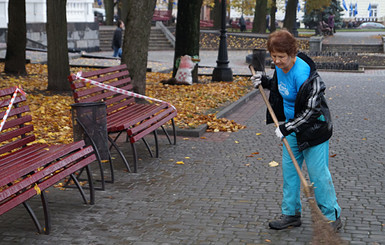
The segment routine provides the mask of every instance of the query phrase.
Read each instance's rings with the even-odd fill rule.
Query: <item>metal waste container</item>
[[[252,59],[251,63],[256,71],[263,71],[265,70],[265,66],[266,50],[264,49],[253,49]]]
[[[103,102],[89,102],[85,103],[79,103],[71,104],[72,119],[73,127],[73,134],[75,142],[84,139],[87,145],[93,145],[99,153],[101,160],[109,160],[110,158],[108,143],[107,123],[106,114],[106,104]]]

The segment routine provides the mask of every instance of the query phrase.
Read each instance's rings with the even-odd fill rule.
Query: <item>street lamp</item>
[[[233,76],[231,68],[228,65],[229,61],[228,60],[227,46],[226,37],[226,0],[221,0],[222,2],[221,17],[221,31],[219,49],[218,53],[217,66],[214,68],[212,77],[212,81],[233,81]]]

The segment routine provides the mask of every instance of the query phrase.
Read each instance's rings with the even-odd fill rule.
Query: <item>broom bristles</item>
[[[312,221],[313,229],[313,234],[312,245],[330,244],[337,245],[341,245],[348,244],[348,242],[342,239],[333,229],[327,218],[324,216],[318,206],[314,197],[314,192],[312,186],[307,186],[307,189],[305,186],[305,193],[307,197],[311,212]]]

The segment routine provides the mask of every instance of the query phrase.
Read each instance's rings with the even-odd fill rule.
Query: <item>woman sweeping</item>
[[[279,121],[284,121],[275,131],[276,135],[281,139],[285,137],[300,167],[305,159],[310,180],[314,185],[315,198],[322,213],[329,221],[335,232],[343,226],[340,217],[341,209],[337,202],[337,198],[328,165],[329,151],[329,140],[332,135],[332,125],[330,113],[324,95],[325,85],[315,68],[314,62],[303,53],[298,53],[297,41],[288,30],[280,30],[271,34],[268,39],[267,46],[276,68],[272,78],[256,75],[252,77],[255,87],[260,85],[270,90],[269,101]],[[300,180],[287,149],[284,144],[282,161],[283,183],[283,198],[281,208],[282,215],[277,219],[269,222],[269,228],[281,230],[292,226],[296,227],[301,225]],[[267,123],[273,123],[271,116],[267,113]]]

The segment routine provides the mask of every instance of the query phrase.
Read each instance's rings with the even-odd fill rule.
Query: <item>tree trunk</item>
[[[105,19],[106,25],[113,25],[114,11],[114,0],[104,0],[104,6],[106,15]]]
[[[289,32],[293,33],[294,25],[296,21],[297,3],[298,0],[288,0],[286,8],[284,23],[283,27],[287,29]]]
[[[7,40],[7,47],[5,59],[5,65],[4,72],[8,74],[21,75],[25,75],[27,74],[25,66],[26,60],[26,11],[25,0],[12,0],[14,1],[9,1],[8,10],[9,21],[8,25]]]
[[[133,88],[134,92],[145,95],[146,85],[146,76],[149,41],[151,29],[151,22],[154,12],[156,0],[143,0],[139,1],[135,0],[123,0],[121,5],[127,5],[123,9],[128,9],[127,18],[124,20],[125,24],[125,28],[123,44],[123,53],[121,62],[127,65],[131,77],[133,82]]]
[[[267,0],[258,0],[256,1],[255,10],[253,26],[253,30],[251,30],[255,33],[266,33],[266,18],[267,4]]]
[[[274,32],[276,29],[276,24],[275,26],[276,18],[276,10],[277,12],[276,0],[272,0],[272,6],[270,10],[270,33]]]
[[[214,29],[215,29],[219,30],[221,27],[221,5],[220,0],[215,0],[215,4],[212,11],[212,15],[211,18],[213,19]]]
[[[199,51],[200,29],[200,12],[203,0],[178,0],[178,11],[176,29],[174,61],[173,72],[173,77],[175,77],[177,69],[176,67],[176,60],[184,55],[188,55],[192,57],[197,56],[199,57]],[[192,74],[193,82],[197,82],[198,78],[197,69],[194,69]]]
[[[120,18],[126,25],[127,17],[129,11],[128,7],[129,7],[127,3],[127,0],[122,0],[121,7],[121,13]]]
[[[168,11],[172,11],[170,12],[172,13],[174,1],[173,0],[169,0],[168,3]]]
[[[48,90],[55,91],[70,91],[70,86],[67,78],[70,72],[69,67],[68,49],[67,32],[66,5],[67,0],[56,0],[54,1],[47,1],[47,20],[46,29],[47,33],[48,59],[47,58],[48,66]]]

